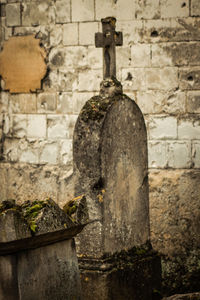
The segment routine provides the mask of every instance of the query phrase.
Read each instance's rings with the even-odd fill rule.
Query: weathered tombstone
[[[6,207],[0,207],[0,300],[53,300],[64,300],[81,299],[81,293],[80,278],[74,240],[73,237],[82,230],[84,224],[74,224],[67,214],[55,203],[50,199],[45,202],[39,202],[33,205],[29,203],[23,207],[12,204]]]
[[[153,299],[153,289],[160,289],[160,261],[157,255],[152,251],[149,239],[149,210],[148,187],[147,142],[146,128],[142,113],[135,102],[122,93],[122,87],[115,77],[116,73],[115,60],[115,45],[122,45],[122,34],[115,32],[115,18],[110,17],[102,20],[103,34],[96,34],[96,46],[103,47],[104,63],[104,79],[101,84],[100,95],[91,98],[82,109],[75,127],[73,149],[74,164],[75,192],[76,196],[86,194],[87,202],[90,219],[95,219],[99,221],[89,225],[76,239],[82,282],[83,299],[121,299],[148,300]]]

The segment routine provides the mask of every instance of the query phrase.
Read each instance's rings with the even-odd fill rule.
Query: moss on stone
[[[111,105],[112,104],[115,102],[122,100],[126,97],[127,99],[127,96],[123,95],[114,95],[116,96],[103,98],[100,96],[96,96],[92,97],[89,101],[88,100],[82,109],[80,115],[81,119],[86,122],[89,120],[100,120],[104,117],[105,113]]]

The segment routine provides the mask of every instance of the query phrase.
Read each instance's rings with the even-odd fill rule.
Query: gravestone
[[[24,204],[21,206],[16,205],[7,201],[0,205],[0,300],[64,300],[81,299],[81,293],[80,276],[77,259],[75,245],[73,237],[83,229],[84,224],[75,224],[67,214],[54,202],[50,198],[48,201],[42,202]]]
[[[149,239],[149,214],[148,181],[147,136],[143,115],[135,102],[122,93],[121,83],[116,79],[115,46],[122,44],[122,34],[115,32],[115,18],[110,17],[102,19],[103,33],[96,34],[96,45],[103,48],[104,63],[103,74],[104,78],[100,87],[100,94],[88,100],[79,115],[74,132],[73,150],[74,166],[75,196],[86,194],[89,217],[98,221],[89,225],[76,239],[82,283],[83,299],[121,299],[148,300],[153,299],[153,290],[160,290],[160,260],[157,255],[152,249]]]

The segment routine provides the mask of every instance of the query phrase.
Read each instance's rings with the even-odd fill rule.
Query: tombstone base
[[[79,261],[79,267],[81,275],[82,293],[83,300],[124,300],[152,300],[161,299],[160,295],[161,287],[161,265],[159,256],[155,253],[143,256],[141,254],[139,258],[133,258],[129,257],[125,262],[112,259],[97,260],[80,258]]]

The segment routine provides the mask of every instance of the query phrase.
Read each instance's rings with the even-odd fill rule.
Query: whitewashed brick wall
[[[117,18],[116,29],[123,32],[123,47],[117,47],[117,77],[122,82],[125,92],[136,101],[144,114],[148,132],[149,168],[166,169],[188,169],[200,167],[200,39],[200,2],[196,0],[157,0],[153,1],[125,0],[57,0],[53,1],[43,0],[1,0],[1,49],[5,41],[12,36],[35,34],[41,41],[47,52],[48,73],[42,83],[42,88],[35,93],[25,94],[12,94],[4,90],[4,83],[1,79],[1,121],[0,132],[4,144],[2,150],[2,163],[16,163],[60,165],[71,165],[73,129],[78,115],[85,102],[99,91],[99,85],[102,79],[102,50],[94,47],[94,33],[101,30],[101,18],[111,15]]]

